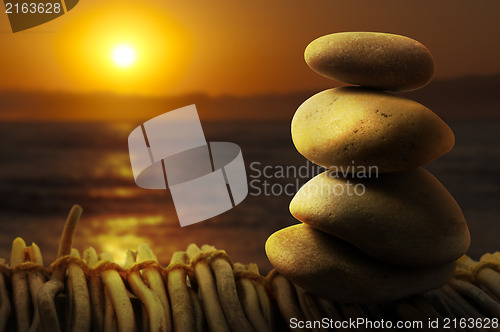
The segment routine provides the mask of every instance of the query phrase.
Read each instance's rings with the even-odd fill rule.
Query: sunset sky
[[[500,0],[344,0],[80,0],[77,6],[59,18],[29,30],[13,33],[3,6],[0,12],[0,185],[0,257],[8,255],[11,241],[19,235],[57,251],[55,222],[75,203],[81,204],[85,211],[77,247],[94,245],[99,249],[121,254],[148,239],[163,262],[168,262],[171,252],[185,248],[189,242],[210,243],[228,250],[237,261],[256,262],[270,270],[264,251],[264,242],[272,232],[295,221],[288,213],[289,196],[252,197],[238,208],[214,221],[179,230],[174,207],[168,192],[143,190],[135,185],[130,166],[127,138],[131,130],[155,116],[193,103],[197,105],[207,139],[234,142],[241,146],[247,163],[256,161],[271,165],[303,165],[307,161],[295,150],[290,136],[289,123],[297,107],[313,93],[339,84],[317,74],[308,68],[303,57],[306,46],[319,36],[342,31],[375,31],[406,35],[424,43],[435,57],[437,81],[409,97],[424,104],[456,128],[457,152],[436,167],[436,175],[457,194],[474,232],[482,234],[475,243],[475,254],[499,243],[490,225],[498,225],[497,190],[492,187],[497,178],[500,74]]]
[[[309,70],[303,60],[303,51],[309,42],[324,34],[343,31],[380,31],[407,35],[424,43],[433,53],[437,65],[436,78],[448,78],[472,75],[492,75],[500,73],[500,46],[498,42],[500,30],[500,1],[429,0],[413,1],[390,0],[376,1],[371,0],[349,1],[320,0],[310,1],[218,0],[209,2],[202,0],[180,1],[156,0],[131,1],[99,0],[82,0],[75,8],[63,16],[41,26],[22,32],[12,33],[5,13],[0,13],[0,90],[32,90],[86,92],[99,91],[153,95],[171,95],[200,92],[215,96],[297,91],[327,87],[330,82]],[[131,62],[123,67],[113,55],[120,46],[130,50]]]

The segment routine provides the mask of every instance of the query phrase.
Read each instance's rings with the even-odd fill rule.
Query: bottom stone
[[[269,259],[278,272],[293,282],[307,290],[320,296],[337,302],[350,303],[366,303],[390,301],[412,295],[420,292],[437,288],[445,284],[452,276],[455,266],[454,262],[445,265],[428,268],[413,268],[396,266],[376,260],[367,256],[355,247],[335,237],[317,230],[305,224],[299,224],[281,230],[271,235],[266,243],[266,252]]]

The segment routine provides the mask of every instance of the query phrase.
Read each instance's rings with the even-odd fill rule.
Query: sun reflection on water
[[[153,245],[151,238],[147,236],[147,232],[151,231],[150,228],[156,228],[166,223],[165,216],[160,215],[138,216],[110,215],[104,216],[100,216],[94,217],[81,224],[82,241],[94,247],[99,252],[107,252],[111,254],[116,262],[120,264],[124,263],[127,250],[131,250],[135,251],[141,243],[146,243],[151,246]]]
[[[101,243],[102,252],[110,253],[113,257],[115,262],[122,265],[126,262],[125,261],[127,250],[135,251],[140,244],[145,243],[151,244],[146,238],[138,236],[131,234],[122,236],[106,235],[99,235],[96,239],[98,243]]]
[[[128,154],[126,153],[108,153],[105,158],[101,159],[95,167],[93,171],[93,175],[97,177],[108,177],[119,178],[127,180],[133,179],[133,175]]]
[[[110,188],[96,188],[89,190],[89,197],[114,198],[132,198],[140,195],[140,193],[136,187],[114,187]]]

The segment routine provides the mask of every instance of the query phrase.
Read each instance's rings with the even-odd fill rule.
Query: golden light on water
[[[99,253],[104,252],[109,253],[113,258],[116,263],[123,264],[128,250],[135,251],[140,244],[145,243],[153,245],[150,234],[153,232],[158,235],[157,227],[162,226],[169,225],[164,215],[157,215],[142,215],[138,216],[116,215],[103,215],[92,218],[81,225],[80,235],[86,244],[94,247]]]
[[[133,175],[132,170],[130,165],[130,161],[128,153],[118,152],[114,153],[109,153],[98,161],[98,162],[93,169],[93,177],[113,177],[118,178],[122,180],[128,180],[133,179]]]
[[[113,48],[111,56],[113,63],[119,67],[125,68],[129,67],[135,63],[136,59],[136,51],[131,45],[127,44],[120,44]]]
[[[140,244],[149,242],[148,239],[131,234],[127,234],[122,236],[104,235],[98,235],[97,238],[98,242],[102,244],[101,245],[102,251],[111,254],[115,262],[122,265],[125,263],[126,255],[128,250],[135,251]]]

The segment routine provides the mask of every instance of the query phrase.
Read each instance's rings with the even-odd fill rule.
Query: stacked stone
[[[466,252],[470,243],[469,232],[460,207],[441,183],[421,166],[448,152],[454,146],[454,135],[450,128],[432,111],[415,101],[386,92],[415,90],[427,84],[434,75],[434,61],[427,48],[415,40],[399,35],[364,32],[348,32],[323,36],[310,43],[305,52],[306,63],[314,70],[323,76],[359,86],[335,88],[318,93],[307,100],[297,110],[292,121],[292,137],[297,150],[309,160],[330,170],[313,178],[299,190],[290,205],[291,214],[303,223],[283,229],[271,235],[266,244],[267,255],[277,271],[304,289],[335,301],[349,303],[379,302],[393,300],[442,286],[452,276],[456,260]]]

